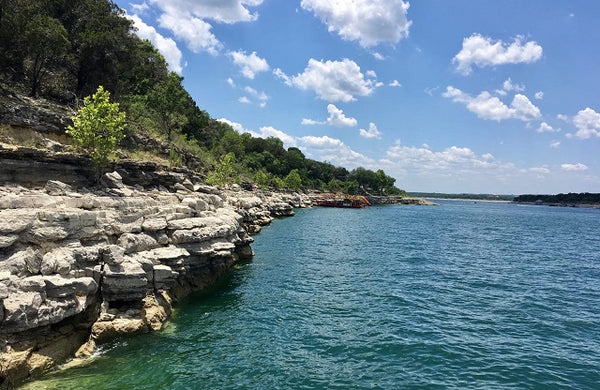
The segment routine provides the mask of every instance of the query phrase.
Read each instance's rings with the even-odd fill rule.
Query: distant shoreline
[[[540,206],[555,207],[578,208],[600,209],[600,204],[586,204],[564,203],[552,203],[538,202],[540,203],[534,202],[523,202],[513,201],[512,203],[521,205]]]
[[[424,198],[439,201],[455,201],[476,202],[498,203],[510,203],[513,202],[509,200],[495,199],[489,199],[467,198],[445,198],[429,197]]]

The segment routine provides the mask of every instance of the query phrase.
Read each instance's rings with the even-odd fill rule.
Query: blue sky
[[[398,187],[411,191],[466,192],[516,194],[527,193],[600,192],[600,49],[600,1],[504,0],[424,0],[411,2],[399,0],[152,0],[132,2],[117,0],[138,29],[137,34],[153,42],[169,62],[169,68],[183,76],[185,86],[201,108],[242,132],[247,131],[257,136],[278,136],[288,146],[298,146],[308,157],[353,169],[358,166],[382,170],[396,178]]]

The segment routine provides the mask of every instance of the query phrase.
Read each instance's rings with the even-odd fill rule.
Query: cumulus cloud
[[[397,80],[394,80],[388,84],[388,86],[393,87],[402,87],[401,83]]]
[[[335,165],[343,166],[351,169],[360,166],[369,167],[374,165],[375,161],[372,159],[360,153],[355,151],[346,145],[341,140],[325,136],[318,137],[316,136],[306,136],[299,138],[302,144],[302,148],[308,150],[311,154],[315,154],[319,159],[331,162]]]
[[[552,148],[556,148],[555,149],[560,147],[560,141],[553,141],[550,143],[550,147]]]
[[[313,90],[320,99],[332,102],[347,102],[356,100],[356,96],[369,96],[379,85],[376,80],[362,73],[359,66],[353,61],[349,59],[344,59],[341,61],[318,61],[311,58],[303,73],[293,76],[288,76],[280,69],[275,69],[273,73],[288,85],[293,86],[302,90]]]
[[[254,131],[244,128],[243,125],[237,122],[231,121],[225,118],[221,118],[216,120],[227,124],[230,126],[236,131],[241,134],[244,133],[249,133],[254,137],[263,138],[274,137],[278,138],[283,142],[285,147],[296,146],[297,142],[296,138],[286,133],[271,126],[265,126],[261,127],[259,132]]]
[[[148,4],[144,1],[144,2],[137,4],[139,3],[131,3],[130,6],[133,11],[141,13],[149,9],[150,8]]]
[[[248,86],[244,88],[245,91],[256,99],[263,102],[269,100],[269,96],[264,93],[265,92],[260,92],[251,87]]]
[[[466,106],[468,110],[474,113],[482,119],[499,121],[509,119],[519,119],[523,121],[528,121],[540,118],[541,114],[540,110],[525,96],[521,94],[516,94],[509,106],[504,103],[497,97],[492,95],[486,91],[481,92],[478,96],[473,97],[457,88],[449,85],[446,90],[442,95]]]
[[[270,68],[266,60],[260,57],[254,52],[247,54],[242,51],[237,51],[228,53],[232,59],[234,63],[241,68],[242,75],[250,79],[254,79],[256,74],[262,72],[268,71]]]
[[[386,155],[389,162],[401,168],[420,171],[450,171],[458,173],[475,169],[479,170],[484,169],[497,168],[501,167],[501,163],[497,162],[491,154],[486,154],[478,157],[470,148],[453,146],[438,152],[433,151],[428,148],[420,147],[405,146],[398,142],[387,150]]]
[[[255,7],[262,4],[263,0],[225,0],[221,1],[209,0],[149,0],[149,3],[158,8],[160,13],[158,19],[160,26],[171,31],[177,39],[184,41],[189,49],[194,52],[205,51],[215,56],[223,47],[221,43],[211,31],[212,27],[209,21],[231,24],[239,22],[249,22],[258,19],[258,14],[250,11],[249,7]]]
[[[157,49],[165,59],[167,62],[169,70],[181,74],[183,69],[182,63],[182,54],[174,40],[170,38],[166,38],[157,32],[155,28],[146,24],[136,15],[126,15],[133,23],[136,30],[135,32],[140,38],[149,40]]]
[[[412,22],[408,20],[407,15],[410,3],[400,0],[364,0],[342,1],[320,0],[302,0],[301,4],[302,8],[312,13],[328,26],[329,32],[337,32],[343,40],[356,41],[364,48],[376,46],[382,43],[396,44],[408,36],[410,27]]]
[[[361,137],[368,138],[375,138],[380,139],[381,137],[381,132],[379,131],[374,123],[369,123],[369,128],[368,130],[362,129],[361,128],[359,132]]]
[[[329,116],[326,121],[318,121],[310,119],[303,119],[302,122],[303,125],[320,125],[325,124],[336,127],[352,127],[357,125],[357,119],[350,117],[346,117],[342,110],[338,108],[332,104],[327,105],[327,109]]]
[[[251,103],[250,99],[246,96],[243,96],[239,98],[238,101],[243,104],[249,104]]]
[[[472,71],[473,65],[480,67],[494,66],[507,64],[530,63],[537,61],[542,57],[543,51],[542,47],[533,41],[523,42],[523,37],[517,36],[512,43],[506,43],[501,40],[494,41],[492,38],[486,37],[479,34],[474,34],[467,38],[464,38],[461,51],[453,58],[453,62],[456,66],[457,71],[464,75],[469,75]]]
[[[561,167],[563,170],[568,171],[584,171],[588,169],[589,168],[585,165],[581,163],[578,163],[574,164],[562,164]]]
[[[171,10],[170,12],[162,14],[158,19],[160,26],[173,32],[176,38],[184,41],[189,50],[195,53],[205,51],[215,56],[223,46],[211,31],[212,27],[210,24],[199,18],[180,13],[175,10]]]
[[[553,128],[553,127],[545,122],[542,122],[536,131],[540,133],[549,132],[557,132],[560,131]]]
[[[575,134],[576,137],[582,139],[587,139],[593,137],[600,137],[600,114],[594,110],[588,107],[578,112],[573,119],[573,123],[578,130]]]
[[[512,78],[509,78],[503,82],[503,90],[508,92],[513,91],[518,92],[522,92],[525,90],[525,86],[522,84],[514,84],[511,79]]]
[[[294,137],[286,133],[271,126],[262,126],[259,132],[250,131],[250,134],[255,137],[266,138],[271,137],[275,137],[280,139],[284,144],[285,148],[293,147],[297,145],[297,139]]]
[[[262,4],[263,0],[224,0],[220,1],[210,0],[150,0],[151,3],[157,6],[166,13],[187,15],[201,19],[210,19],[218,22],[230,24],[240,22],[247,22],[256,20],[258,17],[258,13],[252,13],[248,7],[255,7]],[[186,23],[183,19],[180,23]]]
[[[327,123],[324,121],[319,121],[307,118],[303,118],[301,122],[302,125],[322,125]]]
[[[216,120],[219,122],[225,123],[227,124],[233,128],[236,131],[241,134],[242,134],[249,131],[243,128],[242,124],[241,124],[237,122],[231,121],[225,118],[221,118]]]
[[[537,100],[542,100],[544,96],[544,92],[543,91],[539,91],[535,93],[534,98]]]

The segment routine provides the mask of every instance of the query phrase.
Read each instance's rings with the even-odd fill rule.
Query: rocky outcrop
[[[51,179],[41,187],[9,185],[0,186],[0,387],[10,387],[49,370],[73,356],[86,356],[93,352],[95,345],[120,335],[159,329],[170,314],[174,303],[189,292],[207,287],[239,261],[251,258],[253,254],[249,244],[253,241],[247,231],[256,232],[275,217],[293,215],[293,207],[309,205],[310,199],[297,194],[276,194],[259,191],[245,191],[236,186],[226,191],[207,186],[184,174],[150,171],[150,177],[136,171],[138,179],[132,179],[126,168],[102,176],[100,189],[91,190]],[[153,178],[163,184],[147,186]],[[71,182],[77,184],[85,180],[79,179]]]
[[[0,86],[2,93],[0,97],[0,123],[6,124],[19,127],[25,127],[34,129],[43,133],[48,132],[60,134],[63,133],[67,126],[72,123],[71,118],[74,114],[74,110],[67,106],[58,104],[44,99],[36,99],[11,91],[5,90]]]
[[[403,205],[416,205],[425,206],[438,205],[435,203],[422,198],[411,197],[391,196],[373,196],[371,195],[366,197],[372,205],[390,205],[394,204]]]

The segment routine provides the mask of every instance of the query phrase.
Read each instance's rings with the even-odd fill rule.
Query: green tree
[[[70,43],[67,37],[67,32],[59,20],[48,16],[38,15],[27,24],[25,31],[25,39],[28,54],[27,59],[26,73],[30,81],[31,87],[30,93],[32,97],[37,97],[43,80],[46,74],[51,67],[59,63],[65,56]]]
[[[165,81],[156,85],[149,93],[147,99],[147,104],[159,125],[161,132],[166,135],[169,142],[172,140],[172,134],[179,131],[188,121],[184,113],[188,102],[188,94],[181,84],[182,78],[175,73],[171,72]]]
[[[253,179],[256,184],[261,188],[264,189],[268,189],[271,183],[272,179],[273,178],[262,170],[259,170],[254,174]]]
[[[206,183],[213,185],[222,185],[234,183],[236,180],[235,172],[236,174],[236,161],[235,154],[230,152],[219,159],[219,163],[216,165],[214,170],[207,175]]]
[[[302,188],[302,179],[297,169],[293,169],[285,178],[284,181],[286,188],[293,190],[297,190],[301,188]]]
[[[119,143],[124,137],[123,130],[126,125],[126,116],[124,112],[119,112],[119,103],[110,103],[110,93],[101,86],[99,86],[97,92],[92,95],[84,98],[84,104],[73,118],[73,126],[68,126],[67,133],[72,136],[75,141],[89,152],[94,162],[99,166],[105,166]]]

